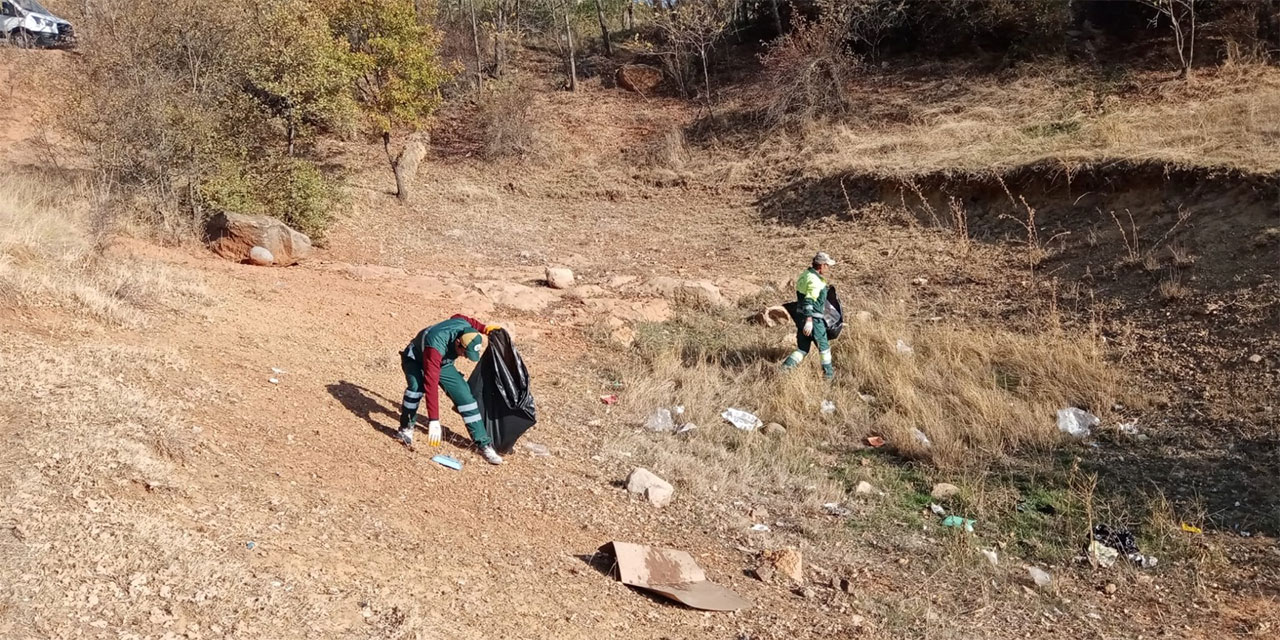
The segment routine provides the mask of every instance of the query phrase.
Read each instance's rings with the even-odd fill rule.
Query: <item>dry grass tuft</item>
[[[687,486],[737,489],[767,486],[791,492],[829,475],[826,469],[872,434],[885,438],[888,449],[902,456],[927,461],[943,469],[980,468],[987,462],[1017,451],[1050,449],[1063,440],[1055,424],[1055,411],[1067,405],[1103,411],[1121,395],[1120,375],[1106,363],[1100,343],[1090,336],[1053,331],[1029,335],[999,329],[912,322],[906,303],[848,300],[844,306],[851,316],[859,310],[872,310],[874,321],[851,321],[833,348],[838,380],[830,386],[820,380],[816,351],[796,373],[783,374],[778,365],[794,345],[790,331],[743,326],[739,318],[689,312],[673,323],[644,328],[637,343],[643,359],[623,375],[628,390],[623,408],[638,425],[657,407],[685,406],[687,420],[699,425],[693,433],[674,438],[637,432],[616,445],[655,460],[656,470]],[[781,439],[736,430],[718,416],[728,406],[751,411],[765,421],[782,423],[788,431]],[[821,410],[824,399],[834,402],[837,410],[825,415]]]
[[[99,320],[126,326],[143,326],[152,311],[183,309],[191,303],[208,304],[211,298],[201,283],[162,264],[103,256],[97,249],[100,239],[92,232],[84,198],[76,198],[83,189],[51,185],[34,178],[0,175],[0,303],[24,307],[67,306],[84,310]]]

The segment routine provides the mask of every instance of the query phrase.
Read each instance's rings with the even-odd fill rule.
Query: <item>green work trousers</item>
[[[461,416],[469,434],[476,446],[482,449],[492,444],[484,423],[478,403],[462,375],[451,362],[441,364],[439,384],[454,405],[454,410]],[[406,378],[406,389],[403,400],[400,421],[401,429],[411,429],[415,423],[419,404],[425,393],[425,378],[422,363],[401,353],[402,369]]]

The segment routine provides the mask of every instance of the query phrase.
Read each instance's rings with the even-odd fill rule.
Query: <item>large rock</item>
[[[517,283],[498,281],[480,282],[477,286],[484,295],[496,305],[526,312],[535,313],[541,312],[548,306],[560,299],[559,293],[545,289],[538,289]]]
[[[661,70],[653,66],[638,64],[629,64],[619,67],[615,74],[615,79],[618,86],[627,90],[643,94],[648,94],[658,87],[664,78]]]
[[[737,278],[723,280],[716,282],[720,292],[729,303],[736,304],[745,299],[757,296],[765,292],[765,288],[759,285],[743,279]]]
[[[960,488],[954,484],[946,483],[938,483],[933,486],[931,493],[931,497],[936,500],[944,500],[955,496],[960,493]]]
[[[230,213],[222,213],[211,219],[207,227],[210,249],[222,257],[238,261],[250,260],[250,253],[254,247],[261,247],[270,253],[276,266],[292,265],[309,256],[313,251],[310,239],[305,235],[289,227],[279,220],[266,216],[253,216]]]
[[[545,272],[545,277],[548,284],[551,288],[565,290],[573,288],[575,279],[573,271],[567,268],[548,267]]]
[[[791,320],[790,315],[784,306],[770,306],[753,317],[754,321],[767,327],[774,327],[783,324],[790,324]]]
[[[682,280],[675,278],[664,276],[658,276],[647,280],[640,289],[646,294],[660,297],[668,299],[674,299],[684,284]]]
[[[720,290],[713,282],[702,280],[700,281],[689,281],[684,283],[681,288],[681,295],[692,301],[695,305],[701,305],[715,308],[727,306],[727,302],[722,295]]]
[[[651,504],[657,507],[663,507],[671,502],[674,492],[674,488],[671,484],[644,468],[636,468],[627,478],[627,490],[631,493],[644,496]]]

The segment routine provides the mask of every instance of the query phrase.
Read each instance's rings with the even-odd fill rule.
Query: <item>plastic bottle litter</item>
[[[931,442],[927,435],[917,428],[913,428],[912,433],[913,437],[921,444],[926,447],[931,447]]]
[[[724,411],[721,416],[736,428],[746,431],[753,431],[763,426],[763,422],[755,415],[739,409],[729,408]]]
[[[1071,407],[1057,410],[1057,424],[1061,431],[1077,438],[1085,438],[1089,436],[1092,428],[1096,427],[1100,424],[1100,420],[1097,416],[1078,408]]]
[[[659,408],[654,411],[646,420],[644,425],[647,430],[654,432],[669,432],[675,430],[675,423],[671,410],[664,408]]]
[[[829,415],[833,414],[836,410],[836,406],[834,402],[829,400],[823,400],[821,403],[820,412],[824,415]]]
[[[1052,585],[1053,578],[1050,574],[1036,567],[1030,566],[1026,566],[1028,573],[1038,588],[1047,588]]]

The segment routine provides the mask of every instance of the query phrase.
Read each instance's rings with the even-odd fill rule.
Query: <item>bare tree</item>
[[[565,48],[566,56],[567,90],[572,91],[576,91],[577,87],[576,68],[576,57],[573,38],[573,33],[570,20],[570,11],[567,1],[563,5],[563,15],[566,46]]]
[[[658,22],[668,40],[675,48],[675,56],[678,66],[677,73],[683,73],[682,58],[692,55],[696,56],[701,66],[704,91],[704,104],[710,110],[712,99],[712,92],[709,75],[710,56],[715,46],[723,36],[729,24],[731,7],[720,0],[685,0],[678,4],[674,10],[660,17]]]
[[[1153,26],[1157,24],[1162,16],[1168,20],[1181,66],[1179,77],[1185,80],[1190,78],[1193,63],[1195,39],[1197,25],[1196,0],[1135,0],[1158,11],[1151,21]]]
[[[600,27],[602,34],[603,45],[607,56],[612,56],[612,48],[609,33],[601,0],[595,0],[595,6]]]
[[[898,26],[905,18],[905,0],[855,0],[838,9],[834,6],[824,7],[824,13],[830,8],[844,14],[841,19],[847,23],[849,36],[866,46],[868,57],[874,59],[878,57],[880,45],[894,27]]]
[[[784,34],[784,30],[778,3],[780,0],[769,0],[769,4],[772,18],[778,36],[782,36]]]
[[[483,76],[482,78],[484,64],[483,57],[481,50],[475,0],[469,0],[470,20],[474,49],[476,69],[475,73],[476,83],[476,89],[479,90],[483,88]]]

